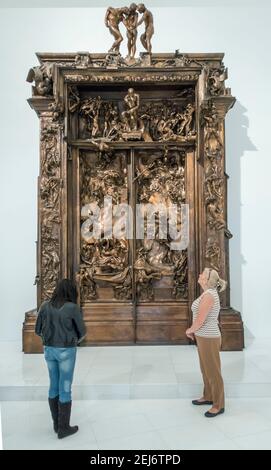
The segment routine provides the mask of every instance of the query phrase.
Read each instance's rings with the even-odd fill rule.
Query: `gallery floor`
[[[0,393],[4,449],[179,449],[271,449],[271,340],[254,340],[250,339],[244,352],[225,352],[221,354],[227,401],[225,414],[209,420],[202,415],[209,407],[193,407],[191,399],[201,396],[201,378],[195,346],[148,346],[79,348],[74,379],[72,423],[80,425],[80,432],[60,442],[52,431],[47,401],[47,371],[42,355],[22,355],[20,343],[0,343]]]

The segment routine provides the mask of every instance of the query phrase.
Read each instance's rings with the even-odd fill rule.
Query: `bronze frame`
[[[228,88],[213,78],[224,74],[223,53],[205,54],[152,54],[150,65],[142,60],[141,64],[131,67],[119,64],[108,63],[106,54],[69,54],[37,53],[41,66],[46,64],[52,71],[53,94],[39,95],[33,86],[33,97],[28,100],[29,104],[37,113],[40,119],[41,133],[41,144],[40,148],[41,168],[39,180],[38,214],[37,283],[37,308],[50,293],[45,287],[53,283],[59,277],[73,276],[73,272],[68,260],[73,252],[73,267],[78,263],[77,255],[71,246],[72,228],[68,222],[72,219],[71,208],[76,206],[79,211],[78,194],[71,193],[68,182],[78,169],[78,153],[80,148],[94,148],[93,144],[77,140],[68,134],[68,86],[84,84],[103,85],[120,83],[127,87],[135,86],[140,83],[161,84],[184,84],[196,86],[196,110],[197,138],[196,145],[181,143],[179,147],[186,148],[189,184],[188,193],[190,208],[190,243],[192,247],[189,251],[189,306],[188,313],[182,317],[178,302],[177,310],[172,312],[172,323],[168,323],[169,329],[173,325],[166,341],[161,340],[158,329],[155,341],[142,334],[142,342],[159,344],[164,343],[189,343],[184,333],[191,320],[190,307],[192,301],[199,291],[196,281],[198,273],[207,265],[213,267],[214,259],[219,260],[220,276],[229,281],[229,266],[228,239],[231,235],[227,228],[227,182],[228,176],[225,172],[225,131],[224,120],[227,112],[234,105],[235,99]],[[42,232],[45,226],[42,193],[42,165],[50,144],[50,135],[54,135],[56,158],[60,161],[55,183],[59,190],[53,216],[59,223],[59,229],[51,241],[49,253],[53,246],[57,256],[50,262],[50,253],[45,256],[46,240]],[[95,325],[101,330],[104,321],[114,329],[122,328],[122,338],[127,334],[128,341],[95,340],[89,332],[86,344],[129,344],[135,342],[135,330],[132,336],[127,329],[128,322],[135,323],[135,304],[132,305],[132,311],[126,310],[118,322],[112,322],[119,305],[115,304],[101,314],[101,305],[90,318],[86,311],[85,320],[90,332]],[[243,326],[240,314],[230,307],[230,284],[222,297],[222,307],[220,321],[222,332],[223,350],[240,350],[244,347]],[[212,169],[211,161],[213,146],[218,156],[216,170],[223,178],[218,199],[207,201],[208,191],[208,174]],[[25,352],[40,352],[41,346],[37,339],[33,337],[34,312],[26,314],[23,332],[24,343],[23,348]],[[112,143],[112,148],[159,148],[159,143],[136,142]],[[150,317],[145,321],[143,312],[139,308],[137,316],[143,327],[150,321]],[[47,271],[54,269],[53,277],[46,279]],[[174,333],[177,324],[182,330],[176,337]],[[175,142],[167,142],[167,146],[178,147]],[[155,327],[155,321],[147,324]]]

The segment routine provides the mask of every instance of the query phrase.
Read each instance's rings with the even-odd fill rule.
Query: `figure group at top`
[[[144,21],[145,27],[145,31],[140,38],[143,46],[150,55],[152,50],[151,39],[154,33],[153,16],[151,12],[141,3],[137,5],[133,3],[128,7],[117,8],[109,7],[107,10],[105,17],[105,24],[109,29],[110,33],[113,35],[115,40],[109,52],[119,52],[120,44],[124,40],[119,28],[120,23],[122,22],[126,28],[128,43],[127,42],[128,52],[127,60],[133,60],[136,52],[137,29]],[[143,15],[139,18],[139,13]]]

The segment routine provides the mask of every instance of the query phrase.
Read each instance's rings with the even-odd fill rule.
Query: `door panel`
[[[187,199],[186,181],[193,182],[193,175],[187,176],[186,152],[182,149],[165,149],[162,145],[159,149],[144,148],[138,149],[130,148],[114,149],[108,153],[87,149],[77,150],[74,155],[74,183],[76,187],[74,200],[73,223],[76,228],[73,243],[74,258],[73,271],[78,281],[80,292],[80,300],[87,328],[87,339],[85,344],[120,344],[143,343],[149,344],[176,343],[188,343],[185,333],[189,320],[189,288],[188,259],[194,256],[187,249],[182,251],[170,250],[171,236],[160,233],[157,214],[153,239],[147,239],[146,232],[140,240],[137,231],[137,218],[139,213],[145,210],[146,205],[153,206],[161,202],[167,208],[173,204],[179,205],[191,200],[191,188]],[[111,196],[113,205],[128,204],[132,210],[132,216],[121,238],[117,238],[102,226],[99,239],[92,235],[95,207],[101,209],[97,220],[101,224],[103,217],[109,213],[104,205],[104,197]],[[112,220],[113,225],[120,222],[120,215],[113,213]],[[176,227],[180,229],[181,223],[180,218]]]
[[[89,151],[80,151],[80,199],[81,217],[80,224],[81,228],[80,247],[80,296],[82,304],[93,301],[127,302],[132,300],[132,282],[130,270],[131,258],[131,252],[128,237],[115,238],[110,226],[104,226],[103,221],[112,219],[113,226],[120,222],[120,216],[112,216],[112,206],[123,204],[129,204],[128,191],[128,164],[127,151],[117,151],[112,155]],[[94,217],[98,218],[96,225],[99,231],[96,235],[92,234],[94,226]],[[105,197],[109,198],[113,205],[106,206]]]
[[[183,251],[171,250],[171,238],[168,230],[169,226],[168,213],[164,213],[165,233],[159,233],[159,223],[156,224],[152,239],[144,238],[136,241],[136,258],[134,266],[136,285],[136,342],[141,343],[155,343],[182,342],[181,337],[185,343],[185,330],[187,326],[188,312],[188,279],[187,250]],[[135,184],[136,202],[145,208],[161,204],[166,210],[175,203],[178,207],[186,202],[186,163],[185,152],[178,150],[171,151],[163,149],[155,150],[136,151],[135,156]],[[179,231],[182,221],[178,220],[177,227]]]
[[[136,283],[137,303],[152,301],[162,302],[167,301],[177,301],[187,299],[188,289],[187,258],[187,251],[171,250],[171,238],[168,230],[169,224],[168,214],[160,211],[162,223],[164,220],[165,233],[159,234],[160,226],[157,213],[156,218],[155,233],[152,234],[153,239],[148,239],[146,232],[143,240],[136,240],[136,259],[134,264]],[[166,210],[175,203],[178,207],[186,202],[185,179],[185,153],[181,151],[166,151],[162,149],[158,151],[138,151],[135,155],[135,168],[136,202],[141,208],[141,213],[148,208],[162,205]],[[178,220],[178,231],[181,227],[181,220]]]

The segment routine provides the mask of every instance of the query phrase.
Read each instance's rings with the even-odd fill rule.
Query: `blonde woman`
[[[198,282],[203,290],[203,293],[192,303],[193,321],[192,326],[186,330],[186,335],[197,343],[200,364],[204,385],[204,389],[203,396],[199,399],[191,401],[195,405],[212,405],[211,409],[205,413],[205,417],[214,417],[220,414],[224,413],[224,386],[221,374],[220,354],[221,342],[221,335],[218,323],[218,318],[220,310],[220,301],[218,292],[224,291],[227,284],[224,280],[220,278],[216,270],[207,268],[199,275]]]

